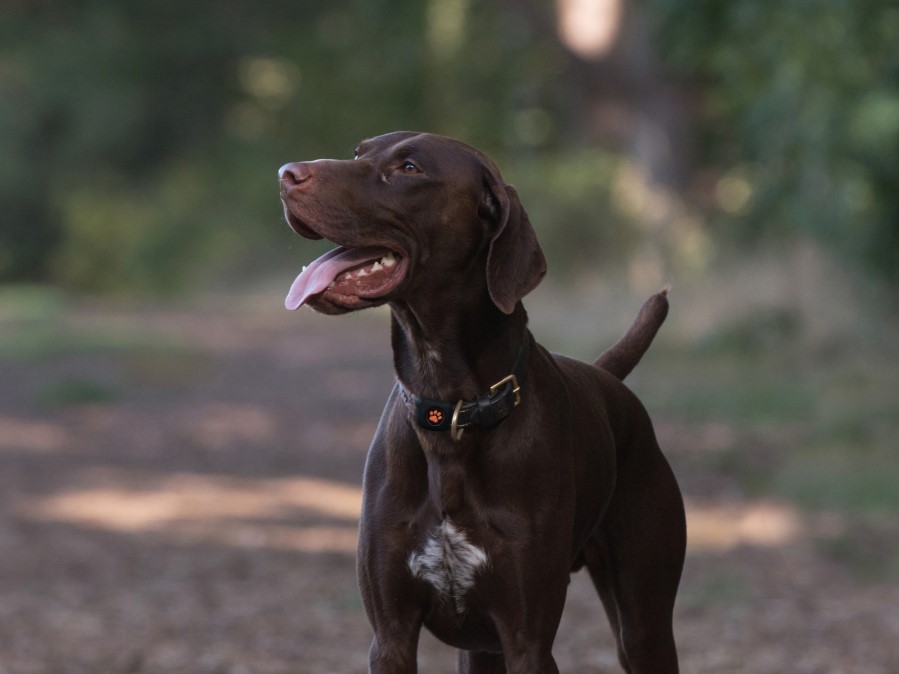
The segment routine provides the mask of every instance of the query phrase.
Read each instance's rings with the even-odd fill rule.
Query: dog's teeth
[[[380,261],[376,261],[372,266],[371,271],[374,272],[378,271],[382,269],[382,265]]]
[[[367,273],[364,267],[360,269],[356,275],[358,277],[362,277],[368,275],[368,271]]]
[[[391,253],[384,257],[381,261],[384,267],[391,267],[396,264],[396,260]]]
[[[334,287],[335,285],[335,283],[333,281],[328,285],[328,289],[330,289]]]
[[[305,272],[307,268],[307,266],[306,265],[303,265],[302,270],[300,271]]]

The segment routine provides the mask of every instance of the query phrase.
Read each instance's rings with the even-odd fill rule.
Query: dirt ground
[[[68,315],[43,352],[0,358],[0,674],[340,674],[365,671],[370,632],[355,584],[354,548],[364,456],[392,381],[386,314],[375,312],[336,319],[248,308],[245,303],[220,302],[169,310],[81,309]],[[750,497],[702,458],[720,435],[735,432],[724,424],[691,424],[656,416],[658,435],[686,493],[691,542],[676,615],[676,632],[684,673],[892,674],[899,671],[899,587],[884,580],[866,580],[822,554],[816,536],[833,524],[824,516],[810,518],[785,503]],[[575,575],[554,652],[563,672],[618,672],[613,641],[588,579]],[[420,646],[421,672],[453,672],[454,652],[426,635]],[[767,438],[746,438],[747,444],[770,442]]]

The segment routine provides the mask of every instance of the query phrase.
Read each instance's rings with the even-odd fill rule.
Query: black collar
[[[530,334],[525,330],[524,339],[510,374],[492,386],[488,393],[472,401],[466,402],[461,399],[455,402],[440,401],[421,397],[410,393],[400,384],[400,389],[403,399],[410,408],[416,423],[422,428],[433,431],[450,431],[452,439],[458,441],[466,428],[477,426],[484,428],[491,428],[504,420],[521,401],[521,387],[526,376],[530,341]]]

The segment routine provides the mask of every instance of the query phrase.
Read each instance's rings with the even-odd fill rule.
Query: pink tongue
[[[378,260],[389,252],[386,248],[370,247],[353,248],[339,247],[328,252],[309,264],[294,281],[285,300],[285,307],[289,310],[296,310],[306,302],[309,298],[322,292],[331,284],[340,273],[366,262]]]

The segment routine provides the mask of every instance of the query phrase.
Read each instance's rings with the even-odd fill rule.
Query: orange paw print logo
[[[443,422],[444,418],[444,413],[440,409],[436,408],[432,408],[428,410],[426,417],[429,423],[436,426]]]

